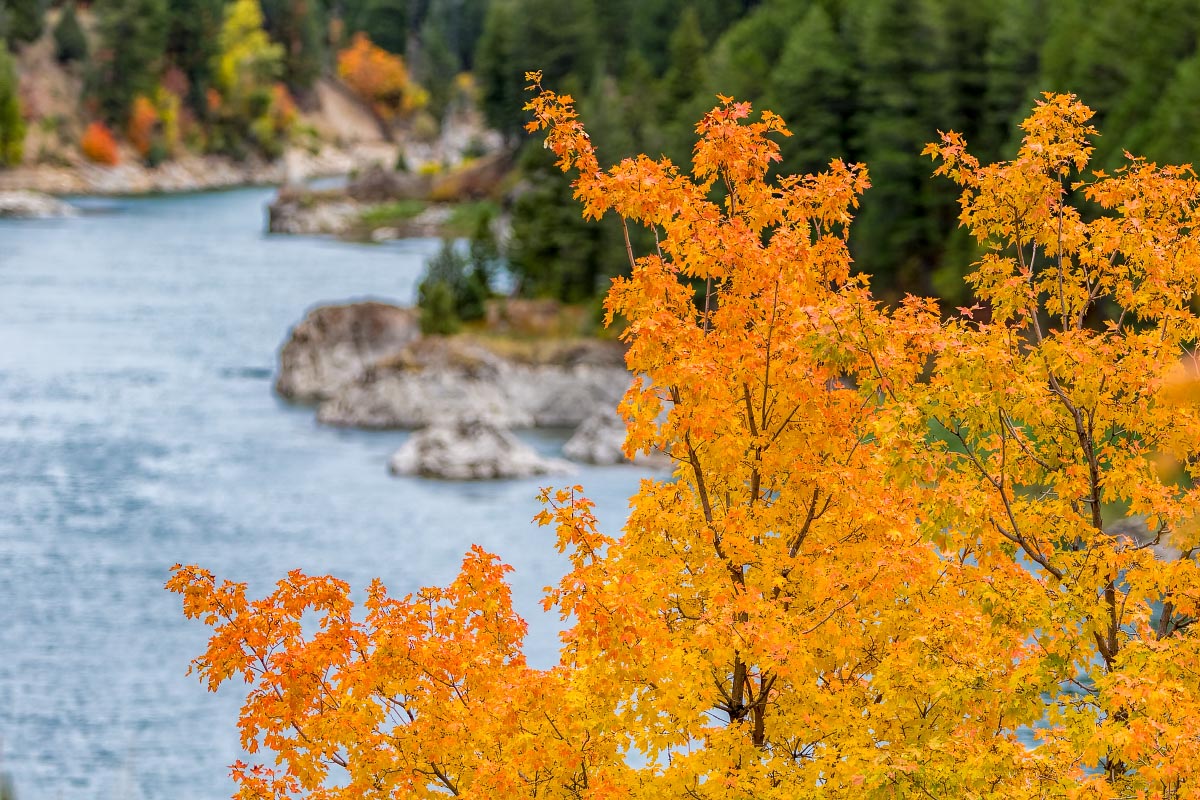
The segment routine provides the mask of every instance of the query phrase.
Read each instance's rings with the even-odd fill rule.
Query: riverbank
[[[253,186],[284,185],[302,183],[315,178],[344,175],[395,162],[398,146],[382,142],[357,144],[349,147],[324,146],[317,152],[292,148],[280,159],[274,161],[252,158],[241,161],[218,155],[185,155],[152,168],[130,160],[115,166],[105,166],[86,162],[63,164],[33,164],[0,170],[0,192],[27,191],[50,195],[131,195],[191,192]]]

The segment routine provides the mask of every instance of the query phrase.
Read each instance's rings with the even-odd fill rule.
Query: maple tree
[[[937,494],[923,503],[926,527],[940,540],[994,565],[996,557],[1027,567],[1015,573],[1022,590],[988,598],[994,612],[1027,618],[1031,638],[1010,688],[1025,696],[1040,745],[1030,756],[1044,772],[1078,785],[1059,787],[1080,797],[1200,797],[1198,643],[1193,630],[1200,578],[1193,555],[1200,542],[1195,481],[1200,453],[1196,351],[1200,322],[1194,308],[1200,276],[1200,243],[1195,225],[1200,187],[1190,167],[1159,166],[1131,156],[1116,173],[1085,172],[1092,150],[1091,111],[1071,95],[1047,95],[1024,125],[1023,145],[1014,160],[983,167],[967,152],[963,138],[951,132],[925,151],[939,161],[937,171],[963,186],[961,222],[989,249],[969,279],[988,315],[973,323],[971,309],[941,329],[941,349],[931,379],[910,385],[913,406],[945,431],[949,446],[931,451]],[[1095,211],[1071,204],[1078,195]]]
[[[337,60],[338,74],[354,91],[371,104],[373,109],[384,119],[390,119],[398,114],[409,112],[424,105],[428,96],[412,80],[402,58],[392,54],[375,45],[365,33],[359,32],[353,37],[352,44],[340,52]]]
[[[241,797],[978,797],[1200,797],[1196,617],[1195,455],[1200,449],[1195,360],[1179,361],[1200,337],[1192,302],[1200,272],[1200,249],[1190,227],[1200,190],[1190,171],[1133,160],[1123,171],[1074,184],[1090,153],[1088,111],[1071,96],[1047,96],[1030,117],[1017,159],[981,167],[956,133],[929,147],[940,172],[963,185],[962,222],[990,249],[970,279],[981,304],[943,321],[933,300],[910,298],[891,310],[874,301],[863,277],[852,273],[846,238],[859,197],[869,184],[865,167],[834,161],[820,174],[773,178],[784,121],[725,97],[699,124],[691,171],[641,155],[604,170],[569,98],[542,88],[535,72],[529,109],[590,219],[609,213],[650,231],[654,251],[638,256],[625,229],[630,275],[615,282],[606,302],[609,319],[623,316],[633,383],[620,408],[628,423],[627,452],[662,449],[677,463],[671,479],[644,480],[620,537],[601,533],[581,487],[543,493],[539,523],[554,526],[571,568],[544,600],[567,621],[559,665],[543,671],[527,666],[502,563],[475,546],[454,583],[394,599],[374,582],[358,619],[342,581],[293,572],[262,600],[198,567],[177,567],[168,587],[183,595],[185,613],[215,627],[208,649],[193,665],[212,689],[238,674],[251,685],[241,719],[242,745],[276,752],[276,767],[236,765]],[[1147,514],[1146,534],[1117,534],[1104,515]],[[1074,188],[1100,209],[1089,221],[1070,204]]]
[[[118,147],[112,132],[102,122],[94,121],[87,126],[80,140],[80,148],[86,158],[92,162],[111,166],[119,163],[120,159]]]
[[[147,97],[143,95],[137,95],[134,100],[127,129],[127,136],[129,141],[141,156],[146,157],[151,149],[157,128],[160,122],[160,116],[153,102]]]

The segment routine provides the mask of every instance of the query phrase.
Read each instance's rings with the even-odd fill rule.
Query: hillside
[[[872,182],[850,245],[857,265],[889,301],[908,291],[938,295],[952,304],[967,296],[961,276],[980,251],[956,228],[957,202],[949,186],[929,182],[930,164],[919,153],[946,128],[962,133],[985,161],[1009,156],[1022,135],[1017,126],[1044,91],[1072,92],[1096,111],[1096,165],[1109,171],[1122,166],[1125,150],[1162,162],[1191,163],[1200,151],[1200,0],[921,0],[216,0],[13,0],[4,0],[8,21],[1,24],[16,64],[0,53],[0,163],[36,164],[39,175],[64,162],[83,174],[83,138],[92,125],[91,160],[118,161],[123,167],[214,158],[230,169],[277,163],[286,150],[295,171],[371,161],[434,173],[493,146],[475,109],[513,154],[518,174],[505,185],[513,223],[508,258],[525,292],[572,301],[592,299],[627,267],[622,232],[614,220],[585,224],[570,208],[570,184],[523,132],[526,70],[542,70],[547,85],[573,95],[608,164],[639,151],[685,163],[694,142],[694,124],[723,94],[778,113],[795,135],[780,140],[781,174],[819,171],[835,158],[867,164]],[[633,246],[643,252],[654,238],[635,229]],[[17,180],[0,166],[0,184]]]
[[[400,58],[365,43],[366,51],[345,47],[343,52],[367,53],[366,69],[341,75],[327,44],[316,56],[322,63],[301,82],[294,82],[293,52],[267,36],[272,21],[257,1],[172,4],[160,21],[166,23],[162,56],[141,65],[150,74],[139,81],[136,66],[120,53],[137,50],[138,38],[153,38],[139,14],[154,10],[113,1],[80,8],[73,5],[45,9],[35,37],[13,38],[14,8],[0,2],[0,33],[9,32],[10,56],[0,55],[0,107],[7,88],[20,114],[15,123],[0,118],[0,140],[15,139],[0,159],[0,190],[31,189],[53,193],[132,193],[200,189],[252,183],[284,183],[321,175],[343,174],[403,160],[414,169],[440,170],[460,164],[466,151],[492,140],[468,97],[438,109],[434,118],[426,100],[402,111],[390,104],[395,86],[378,85],[380,70],[397,69],[416,92]],[[188,4],[222,12],[207,21],[216,42],[196,40],[204,21],[180,19]],[[64,52],[63,25],[68,16],[80,42]],[[112,103],[118,93],[132,98],[127,102]],[[130,84],[117,92],[113,84]]]

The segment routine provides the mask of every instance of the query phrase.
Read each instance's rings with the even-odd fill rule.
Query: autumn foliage
[[[94,163],[112,166],[119,163],[120,158],[117,144],[112,133],[103,123],[96,121],[88,125],[80,141],[80,148],[86,158]]]
[[[237,674],[251,686],[240,722],[245,747],[276,752],[275,766],[234,767],[242,797],[918,798],[1200,798],[1200,575],[1191,554],[1200,546],[1195,479],[1200,469],[1199,317],[1192,311],[1200,278],[1199,185],[1189,170],[1132,160],[1115,175],[1087,173],[1091,113],[1072,96],[1047,95],[1024,125],[1025,138],[1014,160],[981,166],[953,132],[927,148],[941,174],[962,185],[961,221],[987,251],[970,278],[979,303],[945,321],[932,300],[909,298],[895,308],[882,307],[852,268],[846,239],[860,195],[870,186],[865,167],[835,161],[821,174],[772,178],[784,120],[725,98],[701,120],[690,171],[643,155],[604,169],[568,97],[543,89],[534,74],[531,130],[542,130],[589,218],[611,213],[654,234],[651,253],[628,252],[631,274],[614,282],[605,307],[623,318],[633,383],[623,402],[628,452],[658,448],[677,464],[672,478],[643,481],[621,534],[600,532],[581,487],[544,493],[540,524],[553,526],[571,568],[544,602],[567,622],[559,666],[536,671],[522,659],[524,624],[513,612],[503,564],[473,547],[456,582],[394,599],[376,582],[356,615],[343,582],[292,573],[261,601],[195,567],[178,568],[168,587],[183,595],[185,613],[215,627],[208,649],[193,665],[212,689]]]
[[[137,95],[134,100],[129,119],[127,134],[129,141],[141,156],[145,157],[149,154],[160,120],[159,114],[153,102],[143,95]]]
[[[338,75],[349,87],[370,104],[385,120],[420,108],[426,102],[426,94],[412,80],[402,58],[392,54],[375,45],[365,33],[359,32],[353,38],[351,45],[339,52],[337,60]]]

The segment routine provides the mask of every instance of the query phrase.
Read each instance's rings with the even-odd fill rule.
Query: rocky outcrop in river
[[[486,198],[495,194],[510,166],[508,155],[497,153],[482,158],[441,175],[433,176],[393,170],[376,165],[354,178],[342,189],[313,190],[293,185],[283,187],[268,208],[268,232],[284,234],[325,234],[378,241],[405,237],[442,235],[451,217],[450,204]],[[390,220],[387,224],[372,226],[367,219],[371,211],[406,202],[429,203],[428,207],[419,213]]]
[[[536,456],[508,431],[525,427],[574,428],[589,423],[576,437],[569,456],[593,463],[619,463],[623,428],[614,411],[630,382],[620,343],[591,340],[529,342],[458,337],[420,337],[414,310],[372,302],[315,308],[294,330],[281,352],[277,390],[292,400],[318,403],[318,420],[324,424],[373,429],[423,429],[393,458],[393,472],[450,478],[536,475],[562,466]]]
[[[586,348],[573,353],[567,350],[553,354],[547,361],[529,363],[503,357],[477,342],[431,338],[419,340],[391,358],[381,360],[357,379],[344,385],[319,407],[318,418],[323,424],[374,429],[424,427],[445,418],[486,418],[509,428],[552,427],[575,427],[599,410],[612,411],[629,385],[629,374],[618,360],[620,348]]]

